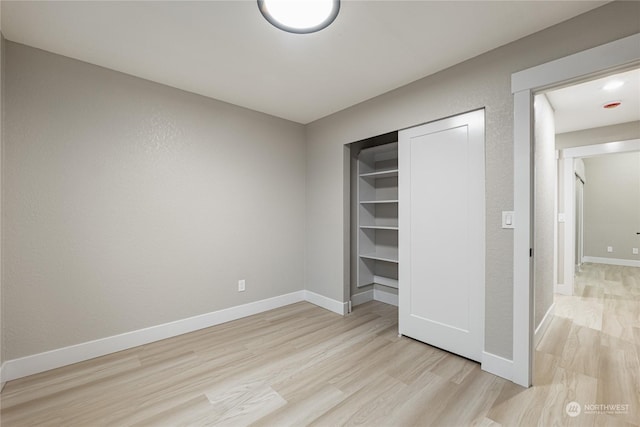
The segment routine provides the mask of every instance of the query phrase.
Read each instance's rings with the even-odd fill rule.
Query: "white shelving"
[[[398,227],[396,226],[387,226],[367,225],[361,225],[360,228],[363,229],[369,229],[388,230],[398,230]]]
[[[359,175],[362,178],[382,178],[397,177],[398,175],[398,168],[394,169],[382,170],[373,172],[363,173]]]
[[[361,287],[373,285],[380,285],[397,289],[398,285],[398,162],[397,143],[391,143],[361,150],[358,159],[358,259],[357,286]]]
[[[398,263],[398,255],[397,250],[376,248],[376,252],[358,254],[361,258],[365,258],[382,261],[393,263]]]

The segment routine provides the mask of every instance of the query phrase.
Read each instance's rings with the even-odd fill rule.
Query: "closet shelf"
[[[388,200],[371,200],[361,201],[358,203],[363,204],[383,204],[385,203],[389,204],[394,203],[398,203],[398,200],[396,199],[392,199]]]
[[[398,289],[398,281],[399,280],[395,279],[377,275],[373,277],[373,281],[369,283],[362,284],[356,286],[359,288],[372,285],[379,285],[396,289]]]
[[[387,226],[369,225],[361,225],[360,228],[362,229],[366,229],[385,230],[399,230],[398,226]]]
[[[390,142],[385,144],[363,149],[358,154],[358,172],[353,176],[357,189],[357,242],[357,276],[355,284],[358,288],[372,289],[375,284],[374,299],[382,298],[383,293],[394,293],[391,289],[399,289],[399,252],[398,247],[399,231],[398,210],[399,206],[398,187],[399,172],[398,159],[398,142]]]
[[[358,255],[362,258],[373,259],[373,260],[382,261],[393,263],[398,263],[398,253],[397,249],[388,249],[384,250],[382,249],[378,249],[374,252],[369,253],[365,253]]]
[[[382,170],[373,172],[363,173],[359,175],[362,178],[375,178],[373,179],[384,178],[397,177],[398,175],[398,169],[389,169],[385,170]]]

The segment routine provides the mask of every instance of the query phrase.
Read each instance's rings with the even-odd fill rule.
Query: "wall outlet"
[[[639,254],[639,249],[637,248],[632,248],[632,254],[637,255]]]
[[[238,281],[238,291],[240,292],[244,292],[245,290],[245,280],[243,279]]]
[[[608,246],[607,248],[607,252],[610,253],[614,252],[613,251],[613,247],[612,246]]]

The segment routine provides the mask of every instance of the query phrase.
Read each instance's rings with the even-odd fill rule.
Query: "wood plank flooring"
[[[640,268],[592,264],[584,264],[581,272],[576,275],[576,296],[555,295],[555,314],[547,332],[537,347],[534,357],[534,394],[538,389],[549,394],[539,414],[544,422],[547,408],[553,408],[553,412],[564,411],[564,405],[573,400],[581,405],[581,413],[575,417],[563,417],[560,425],[593,426],[617,426],[640,425],[640,285]],[[589,407],[593,405],[629,405],[618,412],[599,407]]]
[[[344,425],[400,426],[638,425],[640,324],[639,319],[640,269],[630,270],[589,265],[579,280],[582,295],[576,300],[558,301],[558,313],[536,352],[536,385],[528,390],[480,370],[478,364],[421,343],[397,335],[397,308],[374,301],[357,307],[350,315],[342,317],[305,302],[7,383],[0,396],[2,426],[120,426],[141,425],[160,426],[193,425],[331,426]],[[580,415],[571,419],[564,410],[569,401],[588,403],[629,403],[631,407],[625,414]]]

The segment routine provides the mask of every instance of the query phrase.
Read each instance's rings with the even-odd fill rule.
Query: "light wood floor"
[[[480,370],[477,364],[407,338],[397,338],[397,308],[374,301],[358,307],[344,318],[304,302],[233,322],[7,383],[1,395],[1,426],[188,425],[263,425],[267,426],[306,425],[437,426],[556,425],[638,425],[638,343],[640,339],[637,308],[640,271],[586,269],[584,275],[582,301],[601,300],[602,315],[584,308],[583,317],[578,323],[565,315],[580,312],[579,303],[567,302],[552,323],[536,354],[536,385],[528,390]],[[568,417],[564,407],[571,399],[581,403],[633,403],[628,414]],[[601,316],[600,330],[579,322],[597,322]]]
[[[598,264],[584,264],[582,270],[576,277],[576,296],[555,296],[555,314],[547,332],[538,346],[534,357],[535,375],[531,398],[544,403],[545,409],[540,413],[544,419],[546,411],[562,411],[568,402],[574,401],[581,404],[582,412],[577,417],[564,420],[563,425],[590,426],[611,426],[640,425],[640,268],[611,266]],[[585,406],[589,404],[621,404],[630,406],[615,413],[585,414]]]

